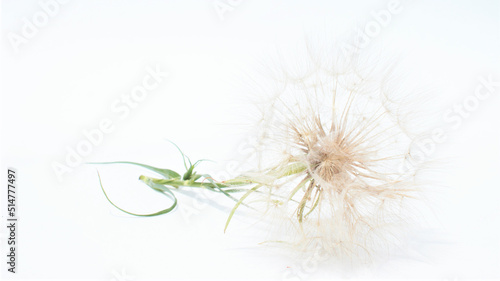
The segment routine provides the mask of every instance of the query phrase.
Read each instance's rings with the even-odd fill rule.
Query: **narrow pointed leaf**
[[[225,225],[224,232],[226,232],[228,226],[234,214],[237,209],[249,195],[261,187],[263,186],[261,185],[260,184],[255,186],[249,190],[240,198],[231,211]]]
[[[161,210],[157,212],[148,214],[139,214],[130,212],[123,209],[119,207],[114,203],[111,201],[104,189],[101,178],[99,172],[98,173],[99,183],[104,194],[109,203],[111,203],[114,207],[123,212],[131,215],[143,217],[151,217],[160,215],[165,214],[170,212],[175,208],[177,204],[177,200],[173,193],[169,190],[164,190],[151,186],[154,190],[160,192],[173,200],[172,204],[169,208]]]

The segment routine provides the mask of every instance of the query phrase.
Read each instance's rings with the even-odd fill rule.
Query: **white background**
[[[242,158],[240,145],[250,138],[249,125],[255,116],[249,100],[268,93],[254,91],[261,69],[281,52],[290,52],[310,35],[334,40],[356,36],[357,30],[375,21],[374,13],[387,9],[388,1],[167,1],[68,1],[52,11],[43,25],[35,17],[44,15],[41,1],[2,1],[1,109],[2,119],[2,175],[10,166],[18,170],[18,279],[86,278],[103,280],[258,279],[281,280],[285,277],[320,278],[423,278],[450,279],[500,277],[500,147],[500,86],[495,86],[493,93],[454,128],[443,119],[435,122],[447,130],[447,141],[437,146],[431,157],[439,160],[431,178],[438,182],[428,195],[432,211],[421,211],[429,222],[409,238],[407,250],[375,266],[348,273],[337,273],[333,265],[312,270],[304,269],[301,263],[257,245],[259,238],[247,234],[240,218],[236,218],[233,232],[222,233],[230,201],[217,197],[220,209],[204,205],[188,196],[179,196],[180,207],[172,214],[151,218],[134,218],[118,212],[106,201],[99,187],[95,165],[77,165],[59,179],[53,168],[53,162],[64,164],[69,149],[74,149],[85,137],[82,131],[96,129],[103,119],[111,119],[115,128],[80,162],[126,160],[182,170],[179,154],[165,139],[173,140],[193,159],[206,158],[216,160],[216,164],[204,164],[200,169],[232,172],[234,162]],[[499,82],[500,34],[500,1],[400,1],[401,10],[374,36],[366,49],[377,48],[399,57],[409,76],[438,98],[439,117],[472,95],[484,76]],[[142,169],[122,165],[98,167],[111,197],[122,206],[137,212],[155,211],[169,202],[137,181]],[[112,104],[141,84],[149,68],[158,67],[170,75],[124,118],[112,109]],[[228,3],[233,7],[222,14],[214,8],[214,3]],[[27,22],[35,22],[36,31],[23,35]],[[6,228],[2,227],[2,257],[6,252]],[[18,45],[12,42],[13,35],[25,39]],[[2,261],[2,277],[10,277]],[[2,196],[2,216],[5,211],[5,200]]]

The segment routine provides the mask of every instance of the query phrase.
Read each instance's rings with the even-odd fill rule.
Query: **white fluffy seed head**
[[[266,197],[268,210],[274,217],[273,221],[278,237],[272,236],[271,240],[285,241],[302,252],[317,252],[319,248],[330,256],[341,257],[365,257],[373,255],[381,248],[394,243],[398,238],[397,234],[405,220],[405,202],[412,197],[417,189],[414,180],[416,167],[402,170],[402,164],[411,157],[410,150],[412,133],[402,122],[404,115],[402,104],[398,104],[406,95],[389,91],[388,83],[394,79],[385,67],[372,67],[364,60],[352,59],[341,67],[323,64],[319,59],[312,59],[305,75],[292,77],[286,72],[273,81],[278,84],[275,88],[281,90],[265,106],[261,133],[266,151],[262,151],[264,166],[270,167],[250,176],[265,184],[275,196]],[[302,172],[281,179],[276,171],[295,163],[303,164],[306,168]],[[282,240],[283,229],[287,238]]]

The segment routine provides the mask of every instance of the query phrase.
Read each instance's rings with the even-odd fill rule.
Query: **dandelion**
[[[412,131],[405,124],[404,119],[407,94],[389,90],[400,89],[390,87],[395,77],[382,65],[370,68],[366,60],[354,60],[341,64],[331,64],[318,59],[312,59],[296,68],[305,69],[302,75],[291,72],[278,73],[272,81],[280,92],[264,105],[261,129],[263,151],[261,155],[263,167],[274,161],[272,167],[245,174],[249,181],[260,183],[245,194],[244,200],[254,191],[266,189],[265,193],[273,196],[259,196],[266,204],[266,213],[273,218],[270,223],[272,228],[270,241],[284,242],[300,252],[313,252],[319,249],[334,257],[370,257],[399,242],[404,225],[409,218],[407,212],[412,200],[418,197],[419,187],[415,181],[419,167],[405,167],[403,163],[411,159]]]

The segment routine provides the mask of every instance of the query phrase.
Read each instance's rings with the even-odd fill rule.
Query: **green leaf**
[[[202,159],[198,160],[192,165],[196,167],[199,163],[204,162],[211,162],[216,163],[212,160],[208,159]]]
[[[182,178],[184,180],[190,180],[191,178],[191,176],[195,167],[194,165],[191,165],[184,174]]]
[[[179,147],[180,146],[178,146],[173,142],[167,139],[168,143],[169,142],[177,148],[177,149],[181,154],[183,158],[184,165],[187,171],[188,167],[187,169],[186,157],[187,158],[190,165],[191,167],[192,165],[190,158],[185,155]]]
[[[317,191],[316,198],[313,205],[310,209],[304,216],[304,218],[307,218],[309,214],[311,214],[314,210],[319,204],[321,196],[322,191],[320,190],[322,189],[318,189]]]
[[[287,200],[291,200],[298,191],[299,190],[304,187],[309,180],[311,180],[311,177],[307,176],[292,190],[292,191],[289,195],[287,199]]]
[[[249,190],[240,198],[231,211],[225,225],[224,232],[226,232],[228,226],[234,214],[237,209],[249,195],[261,187],[263,186],[260,184],[253,187],[253,188]]]
[[[127,211],[119,207],[110,200],[106,192],[105,192],[99,172],[97,172],[98,174],[99,182],[102,190],[106,198],[114,207],[123,212],[131,215],[143,217],[149,217],[156,216],[168,213],[172,211],[176,206],[177,204],[177,200],[174,194],[169,190],[165,187],[161,186],[157,186],[157,185],[151,182],[142,181],[144,182],[153,189],[165,195],[173,200],[173,201],[172,205],[168,208],[154,213],[148,214],[138,214]]]

